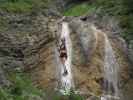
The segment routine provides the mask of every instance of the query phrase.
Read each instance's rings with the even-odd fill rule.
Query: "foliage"
[[[27,12],[31,12],[31,11],[36,9],[40,9],[44,7],[46,7],[50,0],[3,0],[1,1],[0,2],[0,9],[10,12],[20,13]]]
[[[10,73],[9,72],[8,77],[11,83],[11,86],[9,87],[1,87],[0,90],[0,100],[32,100],[34,98],[42,98],[43,96],[42,91],[36,88],[32,85],[32,83],[27,75],[23,73]]]
[[[78,16],[83,15],[89,13],[90,13],[95,10],[95,7],[92,5],[85,4],[83,3],[84,4],[79,4],[74,6],[66,11],[64,13],[65,16]]]

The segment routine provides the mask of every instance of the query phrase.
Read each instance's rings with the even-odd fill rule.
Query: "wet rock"
[[[80,20],[80,18],[70,17],[71,18],[66,18],[65,21],[68,21],[70,26],[71,34],[70,34],[73,46],[72,57],[72,69],[75,86],[75,89],[88,93],[92,93],[97,96],[101,95],[104,91],[103,90],[103,79],[104,75],[103,71],[104,61],[104,43],[105,43],[104,39],[104,35],[107,32],[103,32],[94,28],[93,24]],[[56,68],[57,68],[55,57],[55,53],[54,49],[56,48],[56,44],[55,41],[48,41],[43,47],[39,49],[39,61],[38,65],[36,65],[35,69],[31,70],[32,74],[34,78],[35,84],[38,84],[39,87],[47,88],[51,87],[52,88],[57,87],[58,82],[59,80],[57,77],[58,72]],[[116,59],[117,59],[120,66],[120,81],[124,83],[121,84],[123,84],[121,88],[125,85],[125,81],[130,79],[129,76],[129,71],[130,63],[128,62],[126,54],[123,52],[126,51],[118,48],[121,47],[121,43],[123,44],[123,42],[119,42],[117,42],[122,40],[117,38],[119,37],[115,37],[113,40],[111,36],[109,36],[111,43],[116,55]],[[60,25],[59,25],[62,21],[53,18],[48,25],[50,26],[48,28],[49,32],[53,35],[47,35],[51,37],[52,37],[56,40],[57,38],[55,34],[59,34],[61,29]]]
[[[95,51],[96,47],[97,39],[96,41],[97,37],[97,34],[96,36],[95,32],[92,27],[94,26],[90,23],[86,23],[82,21],[78,20],[80,19],[76,19],[71,22],[71,26],[73,31],[76,32],[77,38],[79,39],[78,42],[80,46],[81,51],[84,57],[85,58],[87,58],[84,60],[88,61],[88,60],[91,56],[94,51]],[[74,39],[73,41],[75,41]]]
[[[35,85],[42,88],[53,89],[58,86],[59,79],[57,78],[58,72],[56,61],[55,51],[56,45],[56,41],[58,38],[57,34],[59,35],[61,31],[60,23],[62,22],[59,16],[46,16],[42,13],[38,13],[38,14],[33,16],[31,15],[8,15],[5,17],[8,23],[7,31],[1,29],[0,34],[0,68],[11,70],[24,70],[30,73],[31,76]],[[104,57],[104,34],[108,34],[109,30],[104,32],[97,30],[93,22],[90,22],[88,17],[68,17],[63,20],[69,23],[71,33],[70,35],[72,42],[72,71],[73,76],[75,85],[75,89],[85,92],[88,94],[92,93],[97,96],[101,95],[103,92],[103,81],[104,73],[103,75]],[[125,84],[130,84],[125,82],[130,81],[129,71],[129,67],[131,67],[126,55],[121,48],[123,43],[118,41],[122,41],[116,37],[112,34],[110,34],[109,38],[111,42],[113,48],[116,53],[115,54],[118,62],[120,66],[120,82],[122,82],[121,88],[126,87]],[[2,84],[6,82],[3,81],[7,79],[3,76],[5,74],[0,70]],[[93,100],[95,97],[89,97],[89,99]],[[132,53],[132,49],[130,52]],[[107,26],[110,27],[112,26]]]
[[[26,70],[27,71],[32,68],[36,67],[41,63],[40,59],[40,55],[39,53],[41,49],[42,48],[49,43],[51,43],[52,40],[53,42],[53,37],[50,36],[52,36],[48,29],[48,24],[49,18],[44,16],[41,14],[33,16],[29,15],[9,14],[8,13],[0,17],[4,17],[7,21],[8,22],[6,27],[8,28],[5,30],[0,30],[0,68],[2,68],[5,70],[11,71],[15,70],[20,71]],[[3,75],[0,79],[2,80],[0,81],[4,81],[4,78],[1,78],[4,76],[4,72]],[[47,49],[47,46],[46,47]],[[6,81],[6,78],[5,79]]]

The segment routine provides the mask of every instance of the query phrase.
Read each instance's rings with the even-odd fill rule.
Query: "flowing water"
[[[119,95],[118,82],[118,77],[119,65],[116,60],[114,52],[110,42],[107,36],[105,34],[105,52],[104,67],[104,92],[105,90],[104,96],[100,99],[103,100],[117,100],[119,99]]]
[[[104,93],[102,97],[101,96],[101,100],[120,100],[119,95],[120,95],[118,87],[119,80],[118,79],[119,64],[118,64],[116,59],[115,56],[113,49],[109,40],[106,34],[104,34],[105,38],[105,50],[104,67]],[[66,49],[68,57],[67,58],[64,64],[61,61],[60,57],[58,56],[57,55],[58,61],[58,72],[60,76],[60,87],[62,91],[61,92],[65,91],[69,91],[72,88],[74,88],[74,84],[72,76],[71,67],[72,67],[71,62],[72,54],[71,56],[72,50],[72,45],[71,41],[70,36],[69,24],[66,22],[62,22],[62,29],[60,37],[59,41],[60,40],[64,38],[65,40]],[[66,69],[68,73],[65,75],[63,75],[64,71],[64,67]],[[95,35],[97,36],[96,33]]]
[[[71,40],[69,34],[70,34],[69,25],[67,22],[62,22],[62,30],[61,35],[59,41],[62,39],[65,39],[65,43],[67,55],[68,56],[65,62],[66,63],[62,63],[60,58],[58,57],[59,58],[58,62],[59,60],[58,64],[59,63],[58,67],[59,71],[60,75],[59,73],[60,77],[60,82],[61,82],[60,86],[61,90],[65,91],[65,92],[70,90],[70,89],[74,87],[73,78],[72,77],[71,66],[72,68],[71,61],[71,55],[72,57],[71,53],[72,49],[72,45]],[[65,69],[66,71],[67,69],[67,74],[65,75],[63,75]]]

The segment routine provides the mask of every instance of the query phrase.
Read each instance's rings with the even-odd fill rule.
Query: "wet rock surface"
[[[4,19],[7,20],[6,29],[1,29],[0,32],[0,74],[2,74],[0,78],[1,79],[0,84],[4,84],[7,83],[5,78],[3,69],[14,70],[24,70],[30,74],[33,80],[33,83],[38,87],[50,89],[56,88],[58,83],[57,72],[57,68],[55,52],[57,36],[55,35],[60,33],[61,28],[58,27],[61,22],[61,17],[53,16],[46,16],[42,13],[33,16],[31,15],[8,15],[0,16]],[[104,32],[97,30],[93,24],[88,21],[84,21],[85,19],[81,20],[81,17],[70,17],[65,19],[69,24],[71,32],[70,36],[71,36],[73,52],[72,50],[72,72],[74,80],[76,90],[85,92],[87,95],[100,96],[103,92],[103,79],[104,73],[103,75],[104,47],[104,38],[103,34],[109,33],[105,31]],[[128,89],[132,82],[130,69],[132,66],[128,60],[127,56],[121,48],[121,40],[116,37],[112,39],[111,36],[109,38],[112,44],[113,48],[116,53],[116,58],[120,66],[120,88],[122,92],[124,87],[124,89]],[[89,96],[90,100],[94,97]],[[132,96],[131,91],[129,96]],[[129,100],[131,99],[126,99]]]

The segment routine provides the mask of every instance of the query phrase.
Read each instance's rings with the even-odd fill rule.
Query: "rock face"
[[[57,35],[61,30],[60,25],[62,21],[60,17],[54,16],[47,16],[41,13],[33,16],[31,15],[11,15],[1,16],[1,18],[7,21],[6,29],[0,29],[0,66],[2,75],[4,73],[3,69],[14,70],[24,70],[30,74],[32,78],[35,85],[42,88],[48,89],[52,89],[57,88],[58,84],[57,71],[55,50],[56,46]],[[111,41],[113,49],[116,53],[116,57],[120,67],[120,89],[124,88],[125,89],[131,76],[129,70],[131,66],[124,52],[121,48],[121,39],[106,33],[110,32],[103,32],[97,29],[96,26],[88,21],[81,20],[80,17],[70,17],[63,20],[69,23],[71,31],[70,37],[71,37],[73,47],[72,56],[72,72],[76,90],[81,91],[89,96],[91,95],[98,96],[103,93],[102,87],[104,73],[103,75],[104,47],[105,40],[104,38],[104,34],[109,35],[109,40]],[[1,80],[7,80],[2,76]],[[6,81],[2,82],[7,83]],[[131,85],[131,80],[130,83]]]
[[[40,51],[44,46],[46,44],[53,41],[51,32],[48,31],[48,23],[50,19],[47,17],[40,14],[34,15],[35,16],[30,15],[26,15],[4,14],[1,16],[0,17],[7,22],[5,28],[1,28],[0,31],[0,67],[1,65],[2,69],[13,70],[27,70],[35,67],[39,64],[40,60],[39,53]]]
[[[104,91],[103,90],[103,79],[104,73],[103,69],[104,63],[104,56],[105,56],[104,52],[105,46],[104,48],[105,40],[104,34],[109,34],[109,32],[103,32],[99,30],[92,24],[88,22],[80,20],[80,18],[76,18],[72,17],[70,18],[65,18],[67,19],[63,20],[68,22],[71,30],[71,38],[73,47],[72,60],[72,72],[76,90],[81,91],[87,95],[90,96],[90,95],[97,96],[101,95]],[[51,38],[53,35],[53,41],[51,41],[44,45],[39,51],[39,57],[40,62],[39,63],[36,67],[31,70],[32,74],[35,84],[36,84],[40,87],[51,89],[52,89],[58,86],[58,77],[56,76],[58,71],[57,70],[56,62],[55,57],[56,39],[57,39],[56,34],[60,33],[61,29],[59,27],[62,21],[54,18],[49,21],[48,28],[49,32],[51,32]],[[119,81],[120,81],[119,87],[122,92],[124,90],[123,89],[127,83],[125,82],[129,80],[130,80],[130,72],[129,70],[131,66],[129,61],[127,60],[127,56],[125,55],[124,50],[120,49],[122,41],[117,37],[116,36],[112,37],[112,35],[109,35],[109,39],[115,52],[115,55],[117,60],[120,67],[119,73],[120,75]]]

